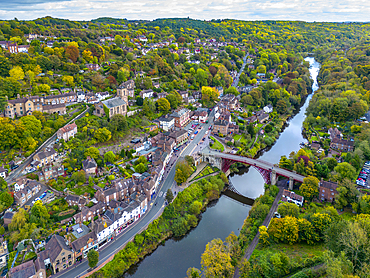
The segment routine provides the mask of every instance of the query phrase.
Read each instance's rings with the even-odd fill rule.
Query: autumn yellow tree
[[[209,278],[213,278],[217,277],[221,278],[224,277],[228,277],[233,272],[234,268],[231,263],[232,261],[231,256],[221,239],[214,239],[206,245],[206,251],[202,254],[201,259],[202,270],[205,277]]]
[[[260,240],[261,240],[263,245],[265,246],[269,245],[270,241],[269,243],[269,234],[268,234],[266,226],[260,226],[259,229],[260,236]]]
[[[19,81],[23,80],[25,75],[23,70],[20,66],[16,66],[12,68],[9,72],[10,77],[15,79],[15,80]]]
[[[299,229],[299,227],[297,222],[297,218],[288,216],[284,218],[283,232],[285,241],[292,245],[298,241],[299,233],[298,235]]]
[[[302,194],[305,199],[312,200],[313,197],[318,195],[318,187],[319,181],[316,177],[312,176],[308,176],[303,179],[303,182],[301,186],[300,185],[300,190]]]

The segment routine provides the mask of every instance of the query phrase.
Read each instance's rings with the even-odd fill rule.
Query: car
[[[210,130],[212,128],[211,124],[208,129]]]
[[[194,138],[194,134],[192,135],[191,136],[191,140],[195,139]]]
[[[195,131],[194,135],[196,135],[198,132],[199,131]]]
[[[204,133],[207,135],[208,134],[208,130]]]
[[[281,215],[277,212],[275,212],[274,215],[275,218],[281,218]]]

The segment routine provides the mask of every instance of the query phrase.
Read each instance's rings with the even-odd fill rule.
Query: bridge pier
[[[293,190],[294,181],[292,177],[290,177],[289,180],[289,190]]]
[[[273,170],[271,172],[271,180],[270,178],[271,182],[271,185],[276,185],[276,180],[277,182],[276,177],[276,172],[277,171]]]
[[[230,169],[228,169],[225,173],[225,174],[227,178],[230,174]]]

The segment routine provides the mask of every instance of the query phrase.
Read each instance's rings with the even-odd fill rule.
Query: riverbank
[[[219,199],[225,180],[227,181],[226,177],[222,174],[215,177],[211,177],[200,181],[191,185],[178,194],[174,201],[165,208],[161,216],[150,224],[147,229],[141,233],[136,235],[133,241],[128,243],[123,250],[117,253],[112,261],[107,264],[101,269],[90,276],[92,277],[122,277],[127,270],[134,266],[154,251],[167,240],[171,238],[180,238],[186,235],[192,229],[198,225],[200,219],[201,213],[205,211],[211,202]]]

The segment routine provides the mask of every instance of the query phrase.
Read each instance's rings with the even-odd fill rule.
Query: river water
[[[223,240],[233,231],[237,236],[244,220],[248,215],[250,207],[241,204],[222,195],[220,199],[207,208],[206,212],[202,213],[202,218],[198,226],[180,240],[171,239],[166,241],[165,245],[161,246],[154,252],[137,265],[133,267],[126,273],[124,277],[151,278],[182,278],[186,276],[186,272],[189,267],[195,267],[200,269],[201,254],[204,252],[206,244],[215,238],[220,238]],[[305,111],[313,94],[310,94],[306,99],[304,104],[298,113],[289,121],[287,126],[271,149],[263,153],[259,158],[274,163],[278,163],[282,155],[288,156],[293,151],[298,151],[300,143],[305,141],[302,135],[302,126],[305,116]],[[264,193],[264,182],[262,177],[254,168],[250,167],[248,171],[233,175],[231,181],[238,191],[248,197],[255,198]],[[314,81],[311,91],[315,92],[318,87],[316,79],[319,71],[320,65],[312,57],[307,57],[305,60],[310,62],[311,67],[310,70],[311,76]]]

